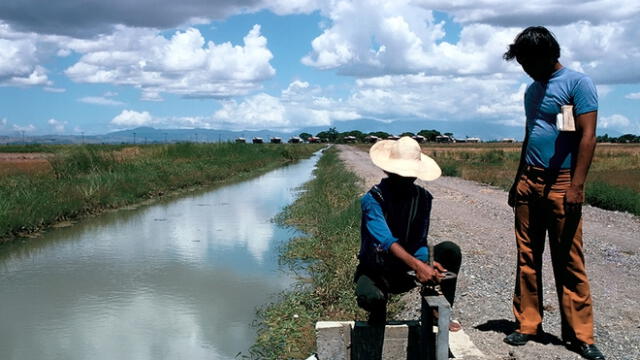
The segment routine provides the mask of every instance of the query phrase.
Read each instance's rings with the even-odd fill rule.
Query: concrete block
[[[318,360],[351,360],[350,351],[351,353],[351,330],[354,322],[321,321],[316,323],[316,330],[317,354]]]

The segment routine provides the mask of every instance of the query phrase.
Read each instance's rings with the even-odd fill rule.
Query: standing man
[[[523,345],[540,333],[543,315],[542,260],[546,234],[548,234],[557,293],[560,305],[563,342],[586,359],[600,360],[605,358],[594,343],[592,302],[583,253],[581,207],[584,200],[584,185],[595,149],[595,133],[598,107],[596,88],[588,76],[566,68],[559,62],[560,47],[553,35],[545,27],[529,27],[517,35],[504,56],[505,60],[516,60],[534,81],[527,89],[525,95],[526,131],[519,165],[514,183],[509,192],[509,205],[515,209],[515,231],[518,254],[513,310],[519,328],[504,339],[506,343],[516,346]],[[561,109],[562,105],[572,105],[575,131],[561,131],[555,123],[562,124]],[[571,117],[571,110],[564,120]]]

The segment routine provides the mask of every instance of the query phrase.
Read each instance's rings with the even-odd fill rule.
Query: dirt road
[[[544,295],[545,317],[543,325],[547,334],[541,342],[534,342],[522,347],[512,347],[502,342],[504,336],[514,330],[511,302],[515,278],[516,250],[513,232],[513,211],[507,204],[507,193],[500,189],[452,177],[443,177],[430,183],[418,182],[432,193],[434,197],[429,241],[436,243],[447,240],[453,241],[460,245],[463,252],[463,264],[459,280],[454,315],[461,323],[475,345],[489,359],[521,360],[534,359],[581,359],[578,355],[566,349],[560,342],[560,323],[558,305],[549,254],[545,251],[544,266]],[[640,218],[633,215],[584,206],[584,249],[594,305],[596,342],[608,359],[623,360],[640,360],[640,226]],[[348,146],[340,146],[342,161],[363,179],[363,192],[385,175],[371,163],[367,153]],[[400,318],[416,318],[419,306],[415,293],[404,298],[407,305]]]

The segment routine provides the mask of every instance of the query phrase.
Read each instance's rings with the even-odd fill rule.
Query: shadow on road
[[[489,320],[482,324],[475,326],[474,328],[480,331],[484,332],[491,331],[507,335],[511,333],[517,329],[517,325],[514,321],[503,319],[497,319],[493,320]],[[543,331],[540,335],[533,339],[531,341],[546,345],[548,344],[559,345],[564,345],[560,338],[554,335],[547,333]]]

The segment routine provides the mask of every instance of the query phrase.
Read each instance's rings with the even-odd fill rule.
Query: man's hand
[[[584,195],[583,186],[575,185],[572,184],[566,192],[564,201],[565,209],[566,213],[574,213],[578,212],[581,208],[581,206],[584,201]]]
[[[430,266],[422,261],[418,261],[415,268],[416,276],[419,282],[423,283],[432,282],[439,282],[443,278],[446,271],[438,262],[434,262],[433,267]]]

